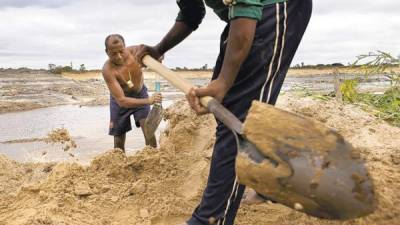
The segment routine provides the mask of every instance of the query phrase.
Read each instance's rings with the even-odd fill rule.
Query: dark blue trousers
[[[244,121],[252,101],[257,100],[271,104],[275,104],[286,74],[308,24],[312,9],[312,0],[290,0],[283,3],[278,3],[264,7],[262,20],[258,22],[254,40],[249,54],[242,65],[233,86],[223,100],[222,104],[238,117],[242,121]],[[188,221],[188,225],[207,225],[216,220],[214,224],[227,225],[233,224],[245,187],[237,183],[235,169],[235,160],[237,153],[237,148],[234,136],[230,130],[217,120],[216,139],[211,162],[209,178],[200,203]],[[217,78],[221,69],[224,57],[229,29],[229,23],[221,35],[220,53],[218,57],[213,75],[213,79]]]

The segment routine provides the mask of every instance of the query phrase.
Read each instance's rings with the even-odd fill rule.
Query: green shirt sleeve
[[[280,2],[284,2],[288,0],[232,0],[232,4],[229,7],[229,20],[236,19],[234,18],[241,17],[245,17],[254,19],[259,21],[262,17],[262,13],[264,5],[274,4]]]
[[[240,17],[244,17],[251,18],[257,20],[261,20],[262,14],[263,4],[262,0],[233,0],[231,5],[229,7],[229,17],[228,15],[229,20],[236,19],[234,18]]]

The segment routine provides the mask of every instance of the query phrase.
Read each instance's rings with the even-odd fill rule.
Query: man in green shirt
[[[206,4],[227,24],[220,38],[220,53],[217,59],[212,80],[206,87],[192,89],[187,96],[190,106],[199,114],[207,113],[207,109],[201,106],[199,97],[212,96],[218,100],[241,120],[244,121],[252,101],[257,100],[271,104],[275,104],[288,69],[308,24],[312,9],[312,0],[204,0]],[[245,187],[239,184],[236,178],[235,167],[235,160],[237,153],[237,148],[235,138],[231,131],[217,120],[216,138],[211,163],[209,178],[200,203],[186,223],[190,225],[206,225],[210,224],[227,225],[233,224]],[[155,58],[159,58],[197,29],[205,14],[205,8],[203,0],[176,0],[180,10],[174,25],[161,41],[154,47],[140,45],[137,56],[139,61],[145,54],[149,54]]]

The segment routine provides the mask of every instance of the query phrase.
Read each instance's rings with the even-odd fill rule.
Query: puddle
[[[39,109],[21,112],[0,114],[0,154],[3,154],[10,158],[20,162],[39,162],[62,161],[78,161],[85,164],[99,154],[113,148],[113,137],[108,135],[109,117],[109,106],[81,107],[74,105],[66,105]],[[49,144],[34,139],[46,137],[49,132],[58,128],[66,128],[77,144],[77,148],[64,153],[61,144]],[[144,147],[145,143],[141,129],[135,127],[127,133],[126,144],[126,149],[128,154]],[[162,121],[156,133],[157,140],[161,132],[166,126],[166,122]],[[172,100],[163,101],[164,109],[172,104]],[[3,143],[16,140],[24,143]],[[69,153],[75,154],[73,158]],[[132,123],[134,127],[133,119],[131,116]],[[42,152],[46,152],[45,156]]]

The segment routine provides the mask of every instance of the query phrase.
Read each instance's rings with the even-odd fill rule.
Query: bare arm
[[[214,97],[221,102],[225,95],[232,86],[236,78],[242,64],[248,55],[254,38],[257,21],[249,18],[238,18],[231,21],[231,23],[227,43],[227,47],[222,67],[218,78],[210,83],[207,87],[203,88],[192,89],[187,96],[190,106],[199,114],[203,114],[207,112],[207,109],[200,104],[199,97],[208,96]]]
[[[153,100],[150,98],[142,99],[138,98],[126,97],[120,85],[115,77],[110,73],[103,70],[103,76],[109,89],[111,94],[115,99],[120,107],[128,108],[132,108],[137,107],[144,105],[153,104]]]
[[[231,21],[231,25],[229,31],[227,47],[225,54],[224,60],[220,74],[218,78],[223,80],[226,84],[228,89],[233,85],[242,63],[243,63],[247,56],[251,47],[254,38],[257,21],[253,19],[245,18],[239,18]]]

